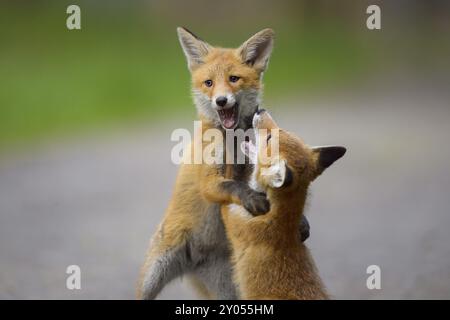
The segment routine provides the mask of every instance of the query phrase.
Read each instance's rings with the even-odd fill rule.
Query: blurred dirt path
[[[450,115],[449,96],[423,89],[395,92],[388,89],[378,94],[325,98],[321,101],[303,101],[300,106],[285,109],[268,107],[281,126],[299,134],[311,145],[340,144],[348,147],[349,152],[314,183],[308,211],[313,233],[308,242],[325,283],[335,298],[450,298],[450,150],[448,140],[450,136]],[[0,159],[0,299],[27,298],[132,299],[139,268],[150,236],[161,218],[171,193],[177,169],[170,161],[171,140],[170,134],[174,128],[185,127],[192,131],[192,122],[184,120],[107,137],[98,137],[13,155]],[[176,280],[166,288],[160,298],[196,298],[183,280]],[[66,267],[72,264],[80,265],[82,272],[82,290],[66,290]],[[366,267],[373,264],[380,265],[382,272],[382,290],[366,289]]]

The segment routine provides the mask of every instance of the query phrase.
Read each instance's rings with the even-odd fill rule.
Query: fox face
[[[252,180],[253,188],[262,191],[266,191],[269,189],[294,190],[302,189],[306,190],[310,183],[328,167],[345,154],[346,148],[340,146],[310,147],[295,135],[279,128],[268,112],[262,110],[255,113],[253,120],[253,125],[255,129],[256,146],[250,141],[246,141],[242,143],[241,147],[243,151],[255,164]],[[269,134],[261,134],[260,129],[266,129]],[[271,139],[279,139],[277,144],[272,144]],[[270,159],[270,161],[262,161],[262,159]]]
[[[240,128],[246,129],[251,126],[253,116],[258,108],[262,89],[261,81],[263,73],[266,69],[273,46],[274,32],[270,29],[262,30],[253,36],[236,49],[227,49],[213,47],[184,28],[177,28],[178,36],[192,75],[192,90],[194,100],[201,118],[213,122],[215,126],[230,129]]]

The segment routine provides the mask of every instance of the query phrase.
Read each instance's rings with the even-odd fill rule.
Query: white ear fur
[[[265,176],[268,180],[268,184],[272,187],[274,188],[278,188],[282,187],[285,181],[286,177],[286,161],[284,160],[281,160],[277,161],[269,167],[263,169],[261,174]]]
[[[199,64],[203,63],[204,56],[208,54],[211,48],[209,44],[200,39],[195,35],[186,29],[179,27],[177,29],[178,37],[184,53],[187,59],[189,69],[192,70],[193,67]]]
[[[271,29],[265,29],[252,36],[252,37],[242,44],[240,48],[239,48],[241,56],[244,62],[248,64],[253,66],[263,72],[266,70],[268,63],[273,47],[274,35],[274,31]]]

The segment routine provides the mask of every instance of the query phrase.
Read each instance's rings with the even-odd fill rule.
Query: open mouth
[[[235,103],[232,107],[225,109],[223,109],[217,110],[222,126],[226,129],[233,129],[237,125],[239,114],[238,103]]]

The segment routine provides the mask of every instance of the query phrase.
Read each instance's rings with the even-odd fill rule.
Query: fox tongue
[[[223,126],[227,129],[230,129],[234,127],[235,123],[235,112],[234,107],[232,108],[227,109],[223,110],[220,110],[219,113]]]
[[[235,123],[235,122],[234,118],[226,118],[223,120],[223,124],[225,128],[229,129],[233,127]]]

